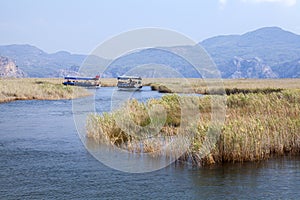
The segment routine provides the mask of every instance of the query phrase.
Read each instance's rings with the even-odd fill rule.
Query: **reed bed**
[[[208,133],[213,134],[214,130],[214,126],[211,121],[211,100],[212,96],[200,97],[192,97],[201,114],[197,119],[197,123],[188,127],[183,131],[191,131],[193,136],[188,149],[178,160],[191,163],[197,166],[207,165],[228,162],[234,162],[257,161],[267,159],[272,156],[283,155],[287,153],[294,154],[300,154],[300,90],[296,89],[287,89],[279,91],[266,93],[240,93],[228,95],[226,105],[226,116],[225,121],[221,128],[221,132],[217,137],[210,145],[207,139]],[[161,99],[151,99],[145,103],[140,103],[135,100],[127,102],[121,109],[111,113],[105,113],[102,115],[93,114],[88,117],[87,126],[87,136],[97,142],[118,146],[133,152],[156,153],[161,156],[168,156],[164,154],[160,155],[161,150],[169,141],[160,138],[168,138],[178,135],[181,124],[181,109],[180,102],[182,97],[175,94],[164,95]],[[120,128],[117,122],[121,118],[129,118],[134,121],[136,125],[144,127],[152,123],[158,126],[162,124],[164,126],[157,133],[155,137],[147,137],[147,133],[142,131],[136,127],[128,124],[129,128],[125,130]],[[151,120],[147,108],[158,104],[163,106],[166,111],[166,118],[162,117],[157,117]],[[163,109],[158,109],[156,115],[151,116],[164,116],[158,112]],[[145,137],[149,139],[144,140],[140,139]],[[209,147],[208,153],[204,150]],[[123,119],[123,125],[127,121]],[[124,116],[125,111],[129,114]],[[153,126],[151,130],[156,128]]]
[[[227,116],[218,141],[215,148],[204,158],[199,157],[198,153],[201,149],[202,141],[201,137],[196,137],[195,144],[187,154],[198,165],[228,162],[234,162],[255,161],[267,159],[273,156],[288,154],[300,154],[300,90],[285,90],[279,93],[261,94],[263,93],[254,94],[236,94],[228,96],[227,101]],[[198,127],[198,134],[203,136],[208,130],[205,124]]]
[[[162,93],[184,93],[192,91],[193,93],[209,95],[210,94],[222,94],[226,93],[227,95],[231,94],[240,93],[267,93],[278,92],[284,89],[295,89],[299,88],[300,83],[300,79],[226,79],[222,80],[202,79],[196,79],[192,78],[188,79],[184,79],[186,81],[182,81],[183,79],[169,78],[171,79],[148,79],[146,84],[150,85],[152,90],[158,91]],[[190,90],[186,90],[186,88],[190,88]]]
[[[32,99],[41,100],[48,100],[69,99],[76,98],[85,96],[90,95],[88,91],[82,88],[78,88],[79,92],[74,93],[75,87],[62,85],[63,80],[61,79],[40,78],[36,78],[6,79],[2,78],[0,81],[0,103],[12,101],[17,100],[34,100]]]
[[[300,83],[300,79],[233,79],[213,80],[207,79],[207,80],[196,78],[189,78],[185,79],[179,78],[143,78],[143,86],[150,86],[154,90],[165,93],[183,93],[186,88],[191,88],[185,91],[201,94],[211,94],[216,93],[221,89],[213,86],[216,86],[225,88],[227,94],[236,93],[254,93],[266,91],[271,91],[285,89],[294,89],[299,88]],[[101,87],[115,87],[117,84],[117,78],[101,78]],[[211,87],[208,90],[208,84]]]
[[[113,87],[117,86],[117,79],[115,78],[102,78],[101,81],[101,87]]]

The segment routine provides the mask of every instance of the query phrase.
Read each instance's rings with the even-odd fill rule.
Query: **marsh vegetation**
[[[271,89],[273,82],[260,82],[263,84],[246,88],[244,84],[243,88],[257,90],[257,92],[237,92],[226,95],[226,114],[224,123],[221,125],[214,125],[211,120],[212,110],[212,106],[211,102],[215,95],[206,95],[202,97],[194,96],[188,98],[193,98],[192,103],[197,106],[200,116],[195,116],[197,123],[190,126],[184,130],[188,135],[192,135],[188,149],[178,160],[186,162],[190,162],[197,166],[228,162],[234,162],[257,161],[267,159],[273,156],[278,156],[288,154],[300,154],[300,90],[295,88],[297,87],[294,81],[285,80],[287,81]],[[167,143],[161,143],[161,139],[168,142],[168,139],[180,134],[182,106],[181,104],[183,96],[175,94],[168,94],[159,99],[151,99],[144,103],[133,100],[127,102],[120,109],[110,113],[96,114],[92,114],[88,117],[87,126],[87,137],[88,137],[99,143],[104,143],[119,147],[135,153],[143,152],[148,153],[156,152],[156,155],[160,155],[162,148]],[[120,128],[118,122],[122,117],[129,118],[139,127],[145,127],[151,124],[162,125],[154,137],[150,137],[145,133],[133,126],[128,129]],[[155,105],[162,105],[166,113],[166,117],[160,117],[159,110],[155,116],[147,111]],[[207,143],[208,134],[211,134],[216,129],[222,130],[216,136],[216,140],[211,144]],[[209,146],[211,150],[203,155],[203,150]],[[229,81],[225,84],[232,84],[231,87],[239,86]],[[169,156],[166,154],[161,154],[161,156]]]
[[[267,93],[278,92],[284,89],[295,89],[299,88],[300,83],[300,79],[226,79],[222,80],[202,79],[179,79],[173,78],[171,79],[146,79],[146,84],[150,85],[152,90],[158,91],[164,93],[182,93],[189,92],[208,95],[211,94],[222,94],[226,93],[227,95],[231,94],[240,93]]]
[[[89,95],[89,92],[82,88],[76,88],[81,91],[75,93],[79,96],[74,96],[74,87],[70,86],[66,86],[62,85],[62,79],[52,79],[44,78],[42,79],[36,78],[6,79],[2,78],[4,79],[0,79],[0,102],[7,102],[17,100],[30,100],[34,99],[41,100],[51,100],[66,99],[70,99],[84,96]]]

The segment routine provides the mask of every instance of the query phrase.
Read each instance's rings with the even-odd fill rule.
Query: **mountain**
[[[284,63],[273,66],[273,70],[278,74],[279,74],[279,78],[300,78],[300,57],[299,59]]]
[[[235,57],[233,61],[234,66],[236,66],[236,68],[233,74],[231,74],[229,78],[278,78],[278,75],[272,71],[272,70],[268,65],[262,64],[260,59],[258,58],[248,59],[244,59],[239,57]]]
[[[299,65],[300,55],[300,36],[288,31],[286,31],[278,27],[265,27],[240,35],[217,36],[207,39],[199,43],[208,53],[216,64],[221,73],[222,78],[279,78],[300,77]],[[192,65],[185,60],[172,53],[173,50],[184,52],[188,55],[196,60],[203,59],[196,56],[192,46],[181,46],[179,47],[172,47],[156,49],[152,48],[131,53],[115,60],[111,65],[106,75],[115,77],[130,71],[133,76],[132,69],[136,66],[144,66],[145,73],[139,72],[142,70],[137,70],[138,74],[142,74],[145,76],[151,76],[151,66],[156,65],[156,77],[171,76],[170,73],[165,73],[161,66],[172,68],[172,75],[188,77],[199,77],[203,76],[193,69]],[[160,70],[162,74],[157,74]]]
[[[77,72],[72,70],[74,69],[78,70],[82,63],[86,59],[87,55],[71,54],[65,51],[61,51],[51,54],[49,54],[36,47],[29,45],[4,45],[0,47],[0,55],[7,57],[11,59],[30,77],[58,77],[67,73],[73,74]],[[98,57],[94,56],[94,63],[89,64],[102,64],[108,61]]]
[[[116,77],[124,74],[128,75],[148,77],[153,77],[160,78],[164,77],[173,78],[183,77],[194,78],[198,78],[202,76],[184,59],[166,48],[149,48],[127,54],[115,60],[109,65],[107,70],[104,72],[103,77]],[[185,50],[189,47],[181,47],[181,48]]]
[[[273,74],[277,73],[277,77],[290,77],[288,76],[282,76],[275,66],[282,65],[286,63],[300,58],[300,36],[277,27],[267,27],[246,33],[242,35],[237,35],[219,36],[207,39],[198,44],[204,47],[211,56],[219,68],[224,78],[231,77],[236,71],[236,66],[234,63],[234,59],[238,57],[246,60],[258,58],[261,65],[269,66]]]
[[[17,78],[26,77],[26,75],[23,71],[19,69],[13,61],[6,57],[0,56],[0,77],[10,78],[12,77]]]
[[[300,78],[300,36],[291,32],[282,29],[278,27],[265,27],[240,35],[230,35],[218,36],[207,39],[194,46],[166,47],[137,50],[112,61],[93,56],[74,54],[65,51],[49,54],[31,45],[12,45],[0,46],[0,56],[4,56],[13,60],[19,68],[23,71],[30,77],[59,77],[67,75],[79,75],[78,71],[83,62],[86,66],[90,66],[85,73],[90,74],[95,74],[102,68],[110,63],[109,67],[103,72],[102,77],[114,77],[125,74],[130,75],[141,75],[144,77],[203,77],[188,61],[172,52],[180,52],[202,63],[202,73],[206,73],[209,65],[204,55],[197,55],[193,49],[200,46],[205,49],[216,64],[223,78]]]

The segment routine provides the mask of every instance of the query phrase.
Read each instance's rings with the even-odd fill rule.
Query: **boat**
[[[133,76],[120,76],[118,77],[117,78],[118,82],[117,85],[118,89],[123,90],[140,90],[142,87],[142,79],[141,77]]]
[[[90,87],[94,88],[101,87],[100,76],[96,75],[98,76],[92,77],[86,77],[68,76],[64,77],[65,80],[67,80],[63,82],[63,85],[77,86],[84,87]]]

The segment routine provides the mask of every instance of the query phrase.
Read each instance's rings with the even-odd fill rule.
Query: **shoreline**
[[[184,93],[182,89],[187,88],[194,93],[207,95],[208,94],[221,94],[249,93],[264,93],[279,92],[284,89],[294,89],[299,87],[300,83],[300,79],[223,79],[218,85],[224,86],[224,88],[212,88],[208,89],[206,81],[202,79],[196,78],[145,78],[143,81],[143,86],[150,86],[152,90],[164,93]],[[63,79],[61,78],[0,78],[0,103],[5,103],[20,100],[52,100],[71,99],[78,98],[90,95],[88,91],[81,87],[66,86],[62,85]],[[117,78],[101,78],[101,87],[116,87],[117,83]],[[77,96],[73,96],[73,91],[76,89],[81,90],[75,94],[82,94]]]

